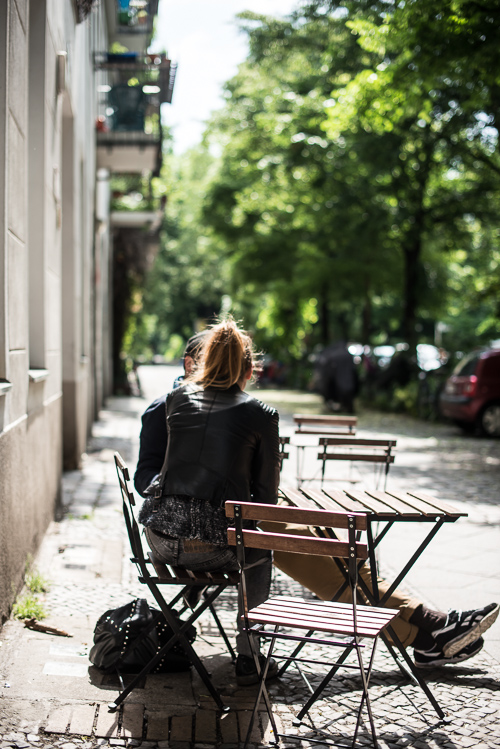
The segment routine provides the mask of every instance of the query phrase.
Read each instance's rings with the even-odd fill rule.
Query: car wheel
[[[500,402],[497,402],[488,404],[482,412],[480,418],[480,424],[482,432],[489,437],[500,437]]]

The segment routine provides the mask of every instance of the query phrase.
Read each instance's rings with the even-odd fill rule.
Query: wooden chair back
[[[366,530],[367,524],[366,515],[362,513],[338,513],[321,510],[272,505],[259,503],[250,503],[227,501],[225,504],[226,516],[235,520],[235,527],[228,527],[228,544],[238,547],[240,543],[246,547],[343,558],[350,559],[368,559],[367,544],[358,542],[355,537],[356,532]],[[340,529],[348,530],[350,540],[344,541],[336,539],[297,535],[285,532],[269,532],[242,528],[245,520],[298,524],[298,525],[328,528],[335,531]],[[241,523],[241,533],[237,529]]]
[[[347,461],[351,462],[362,461],[385,466],[384,475],[386,480],[390,465],[394,462],[395,457],[393,451],[396,447],[397,441],[388,439],[363,438],[353,437],[320,437],[318,459],[322,462],[321,475],[321,485],[325,482],[326,465],[327,461]]]
[[[141,538],[141,532],[135,517],[134,508],[136,504],[133,492],[129,487],[130,477],[128,468],[120,454],[115,452],[114,457],[115,465],[122,497],[122,508],[131,549],[133,555],[132,562],[137,565],[143,577],[149,577],[149,572]]]
[[[356,416],[294,414],[293,419],[296,426],[295,434],[299,434],[352,435],[356,434],[357,422]]]

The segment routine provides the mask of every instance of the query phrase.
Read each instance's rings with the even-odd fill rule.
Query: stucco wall
[[[21,588],[26,560],[29,554],[34,555],[53,516],[60,496],[61,454],[61,415],[62,399],[59,397],[43,406],[0,435],[0,467],[1,485],[0,508],[0,622],[9,615],[11,603]]]
[[[94,392],[103,393],[103,384],[94,389],[93,377],[103,378],[103,372],[96,372],[92,362],[103,360],[93,352],[96,297],[107,315],[107,288],[94,295],[95,95],[91,42],[107,48],[106,31],[100,8],[85,22],[77,25],[73,0],[0,0],[0,382],[9,381],[9,391],[0,391],[0,622],[7,616],[21,586],[27,558],[35,553],[59,502],[62,467],[77,468],[96,412]],[[100,246],[106,257],[110,243]]]

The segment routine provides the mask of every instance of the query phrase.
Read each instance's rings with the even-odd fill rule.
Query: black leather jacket
[[[219,504],[228,499],[269,503],[276,503],[279,480],[279,449],[278,412],[243,391],[236,384],[227,390],[203,388],[188,383],[171,392],[166,398],[167,444],[167,472],[162,495],[181,495],[203,499]],[[159,399],[144,415],[141,437],[141,450],[135,478],[136,487],[144,497],[146,486],[161,469],[158,459],[163,446],[144,433],[152,419],[151,414],[162,408],[163,399]],[[148,452],[146,445],[152,445]]]

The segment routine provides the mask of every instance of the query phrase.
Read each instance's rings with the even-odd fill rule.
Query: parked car
[[[474,352],[463,358],[448,379],[439,400],[442,415],[452,420],[465,430],[470,431],[475,429],[491,437],[500,437],[500,349],[484,349]]]

